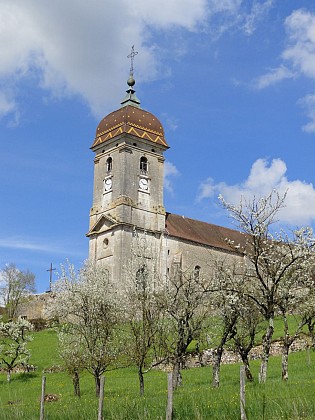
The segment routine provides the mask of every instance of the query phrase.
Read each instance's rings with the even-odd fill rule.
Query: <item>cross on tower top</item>
[[[138,52],[134,50],[134,44],[131,49],[131,53],[126,57],[131,59],[130,76],[134,77],[133,76],[134,68],[133,64],[134,62],[134,58],[138,53]]]
[[[126,57],[130,58],[131,62],[130,73],[129,77],[127,81],[127,84],[129,87],[127,91],[126,90],[127,94],[126,96],[121,103],[122,107],[123,106],[131,105],[140,108],[140,102],[138,98],[136,97],[134,88],[135,82],[134,76],[133,75],[134,69],[133,65],[134,61],[134,57],[139,53],[134,49],[134,44],[131,49],[131,53]]]

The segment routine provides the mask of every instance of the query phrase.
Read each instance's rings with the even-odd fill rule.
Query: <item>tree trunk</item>
[[[213,365],[212,376],[212,385],[214,388],[218,388],[220,383],[220,369],[221,361],[224,349],[224,346],[229,340],[234,338],[237,332],[235,327],[237,319],[237,317],[234,313],[234,316],[230,318],[226,316],[224,318],[224,328],[222,336],[219,344],[215,351],[215,356]]]
[[[313,321],[312,323],[312,319],[309,319],[309,321],[307,323],[308,328],[311,339],[312,344],[312,348],[315,349],[315,336],[314,329],[315,325]]]
[[[220,368],[223,351],[223,347],[219,347],[216,351],[213,366],[212,385],[214,388],[218,388],[220,383]]]
[[[283,311],[284,331],[284,336],[282,354],[282,380],[288,381],[288,360],[289,348],[293,341],[293,338],[291,342],[289,335],[289,328],[287,318],[285,312]]]
[[[77,371],[75,371],[72,378],[74,387],[74,395],[78,397],[80,397],[81,396],[80,391],[80,383],[79,372]]]
[[[286,345],[284,345],[282,352],[282,380],[287,381],[288,379],[288,359],[289,347]]]
[[[196,347],[196,351],[198,358],[199,363],[202,368],[204,366],[203,359],[203,351],[200,350],[199,344],[197,341]]]
[[[259,383],[266,383],[268,363],[272,339],[272,338],[274,330],[273,322],[273,318],[270,318],[268,327],[266,333],[263,338],[263,342],[262,344],[263,350],[262,359],[260,367],[259,379]]]
[[[95,384],[95,388],[96,396],[99,397],[100,393],[100,375],[98,373],[94,373]]]
[[[253,381],[253,376],[251,372],[249,363],[248,356],[246,355],[243,360],[243,364],[245,368],[245,372],[247,380],[251,382]]]
[[[173,388],[174,390],[178,388],[178,387],[182,385],[181,365],[181,364],[179,360],[176,360],[173,364]]]
[[[253,376],[250,369],[250,363],[249,365],[248,355],[253,346],[252,344],[251,344],[245,348],[237,343],[236,342],[236,347],[239,354],[242,360],[245,370],[245,372],[247,380],[252,382],[253,380]]]
[[[144,394],[144,378],[142,370],[142,367],[139,367],[138,370],[139,383],[140,389],[140,396],[141,398]]]
[[[8,370],[7,373],[7,382],[9,383],[11,379],[11,370]]]

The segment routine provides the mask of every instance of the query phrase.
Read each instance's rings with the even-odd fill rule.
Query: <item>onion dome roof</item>
[[[159,119],[149,112],[148,112],[140,108],[140,102],[136,96],[133,87],[135,82],[132,76],[128,80],[129,89],[127,91],[127,95],[121,103],[121,108],[104,117],[99,124],[96,131],[96,135],[93,143],[92,148],[124,133],[130,134],[141,139],[145,139],[168,148],[168,146],[164,136],[164,130]]]

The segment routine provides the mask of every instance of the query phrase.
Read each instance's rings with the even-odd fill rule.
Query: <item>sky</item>
[[[87,2],[56,0],[49,2],[38,0],[0,0],[0,198],[0,269],[12,262],[20,269],[35,273],[38,293],[49,289],[49,264],[54,266],[53,281],[61,265],[69,261],[79,268],[88,256],[88,239],[89,211],[92,204],[93,172],[93,153],[90,149],[98,123],[107,114],[119,108],[127,87],[130,63],[127,57],[133,44],[137,53],[134,62],[135,89],[142,108],[156,115],[162,122],[170,149],[166,153],[164,203],[167,211],[216,224],[231,226],[231,221],[217,200],[220,193],[229,202],[238,203],[241,197],[251,198],[269,194],[274,188],[281,194],[287,192],[286,205],[279,214],[279,221],[287,228],[308,225],[315,227],[315,178],[314,167],[315,137],[315,2],[310,0],[91,0]]]

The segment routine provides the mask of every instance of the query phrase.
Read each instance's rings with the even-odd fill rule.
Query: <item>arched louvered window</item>
[[[146,174],[148,171],[148,161],[146,157],[141,157],[140,160],[140,171],[142,174]]]
[[[112,159],[110,156],[106,161],[106,169],[107,173],[111,172],[112,170]]]

